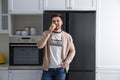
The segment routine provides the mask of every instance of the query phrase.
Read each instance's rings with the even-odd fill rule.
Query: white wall
[[[7,59],[7,63],[9,59],[9,35],[7,34],[0,34],[0,53],[6,54],[5,55]]]

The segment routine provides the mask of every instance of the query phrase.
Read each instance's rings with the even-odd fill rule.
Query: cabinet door
[[[75,10],[95,10],[95,7],[96,3],[95,5],[96,1],[94,0],[70,0],[70,9]]]
[[[66,10],[67,8],[68,6],[69,8],[69,0],[44,0],[44,10]]]
[[[7,33],[8,29],[8,16],[7,15],[3,15],[1,18],[1,22],[2,20],[1,25],[2,26],[1,29],[2,31],[6,31]]]
[[[8,0],[0,0],[0,33],[8,33]]]
[[[9,0],[9,5],[11,14],[12,13],[38,13],[42,12],[42,0]]]
[[[120,9],[120,1],[116,0],[98,0],[98,4],[97,9],[98,7],[97,11],[98,10],[97,12],[98,16],[97,21],[98,25],[97,23],[97,33],[96,38],[97,36],[96,40],[97,38],[96,42],[97,44],[96,49],[97,47],[96,52],[97,61],[96,63],[98,68],[102,68],[109,69],[107,68],[114,69],[115,69],[119,67],[120,65],[120,10],[117,9]]]
[[[44,10],[95,10],[95,4],[96,6],[95,2],[96,4],[95,0],[44,0]],[[56,7],[56,5],[57,5],[57,6]]]
[[[102,71],[98,71],[96,74],[96,80],[120,80],[120,71],[119,70],[115,70],[111,71],[112,70],[108,70],[104,71],[106,70],[100,70]]]
[[[8,70],[0,70],[0,80],[8,80]]]
[[[41,76],[42,72],[41,70],[10,70],[9,73],[9,79],[12,80],[41,80]]]

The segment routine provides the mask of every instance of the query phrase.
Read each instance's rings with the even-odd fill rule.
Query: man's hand
[[[57,66],[60,66],[64,68],[68,67],[70,65],[64,62],[62,62],[62,63]]]
[[[56,27],[56,26],[53,22],[49,28],[49,32],[52,33]]]

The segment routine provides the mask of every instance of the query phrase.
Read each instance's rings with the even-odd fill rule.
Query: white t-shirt
[[[61,66],[57,66],[62,62],[61,54],[62,56],[62,32],[56,33],[57,32],[53,32],[50,45],[50,64],[49,68],[57,68]]]

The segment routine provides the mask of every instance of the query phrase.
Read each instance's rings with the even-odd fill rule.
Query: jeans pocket
[[[65,73],[65,68],[61,67],[59,69],[58,67],[58,72],[62,72]]]

